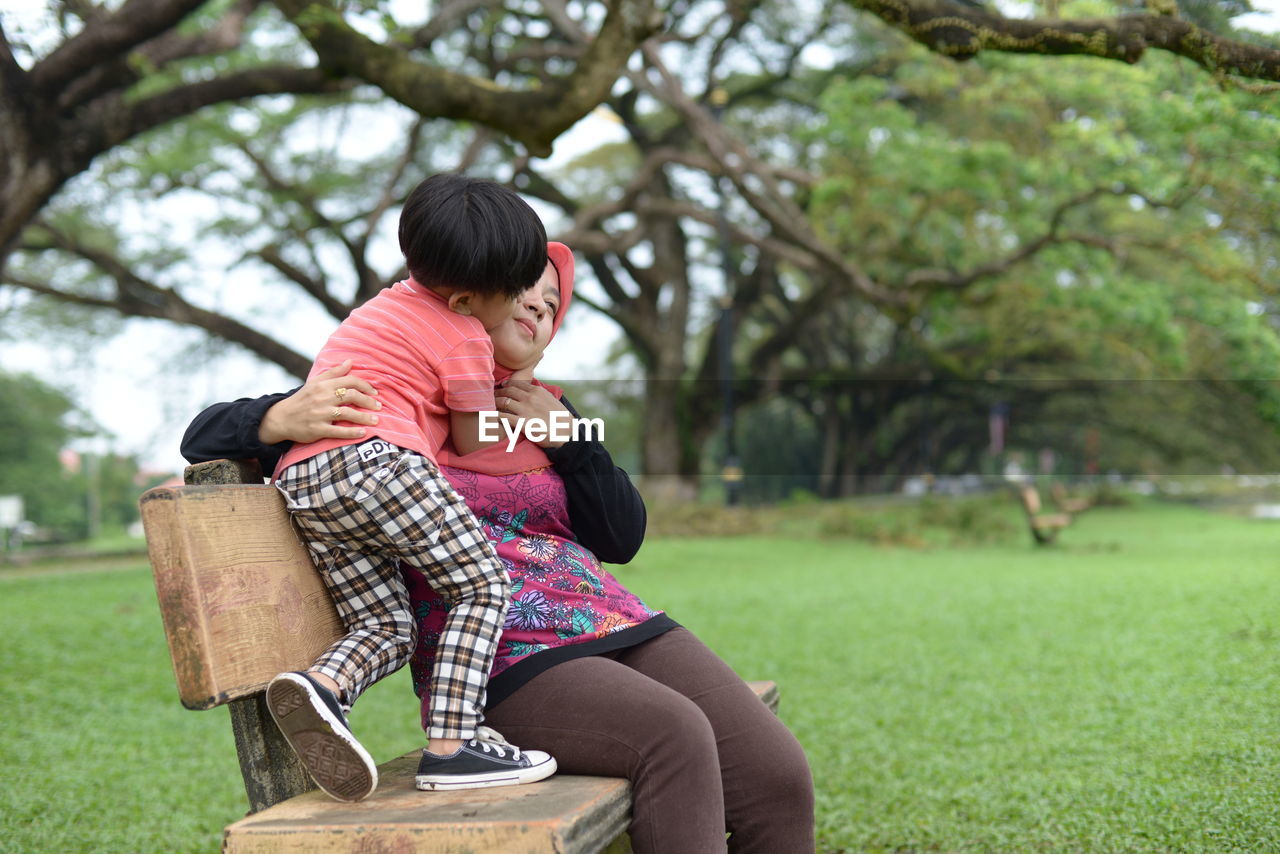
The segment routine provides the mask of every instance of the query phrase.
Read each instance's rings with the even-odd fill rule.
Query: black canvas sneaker
[[[504,786],[535,782],[553,774],[558,766],[555,759],[543,751],[533,750],[524,751],[510,744],[494,730],[483,726],[478,728],[475,736],[450,756],[438,757],[424,750],[416,776],[417,788],[423,790],[446,790]]]
[[[333,798],[343,801],[358,801],[368,796],[377,786],[377,768],[371,757],[351,733],[337,697],[305,673],[291,672],[278,675],[269,683],[266,694],[268,707],[274,720],[316,784]]]

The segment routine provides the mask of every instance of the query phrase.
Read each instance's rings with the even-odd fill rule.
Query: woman
[[[599,558],[620,564],[632,559],[642,541],[645,522],[643,499],[600,442],[584,438],[559,441],[549,438],[537,444],[523,438],[509,454],[503,445],[465,456],[443,455],[440,468],[479,519],[509,571],[514,593],[489,687],[485,723],[517,742],[550,751],[564,773],[627,777],[633,788],[632,846],[635,852],[814,852],[813,791],[809,768],[798,742],[734,672],[692,634],[662,612],[651,610],[600,566]],[[289,443],[330,435],[353,437],[376,417],[376,391],[342,366],[314,379],[295,393],[214,405],[196,418],[184,437],[183,454],[193,462],[222,457],[258,457],[268,472]],[[576,413],[558,389],[533,381],[531,372],[562,321],[572,293],[573,261],[568,248],[552,243],[548,250],[557,281],[526,292],[512,321],[493,331],[499,409],[518,417],[550,420],[553,412]],[[425,584],[411,587],[419,620],[419,645],[413,664],[416,691],[429,668],[443,604]]]

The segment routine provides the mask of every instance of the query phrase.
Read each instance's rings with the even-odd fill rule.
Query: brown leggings
[[[561,663],[538,675],[486,713],[486,723],[517,745],[549,751],[558,761],[560,773],[624,777],[632,782],[634,810],[629,830],[636,854],[713,854],[718,851],[814,854],[814,786],[805,755],[797,740],[725,663],[688,631],[678,627],[634,647]]]

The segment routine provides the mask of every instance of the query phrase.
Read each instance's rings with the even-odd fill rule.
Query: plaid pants
[[[444,599],[448,613],[431,676],[431,706],[427,736],[433,738],[470,738],[483,717],[487,682],[509,601],[509,579],[474,516],[430,459],[378,439],[322,453],[286,469],[277,482],[300,535],[308,547],[348,633],[319,657],[311,669],[332,677],[341,686],[347,707],[370,685],[406,664],[415,648],[417,623],[401,573],[401,562],[418,570]]]

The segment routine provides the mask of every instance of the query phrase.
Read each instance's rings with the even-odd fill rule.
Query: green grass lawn
[[[929,550],[873,546],[851,541],[762,538],[652,540],[622,576],[638,593],[698,633],[746,677],[775,679],[782,685],[782,715],[806,747],[817,780],[819,837],[824,851],[1280,851],[1280,751],[1275,734],[1280,726],[1280,527],[1173,505],[1091,510],[1063,535],[1060,548],[1036,550],[1023,542]],[[148,572],[143,568],[94,573],[0,576],[0,614],[7,636],[0,691],[6,724],[0,732],[0,851],[217,851],[221,827],[246,809],[225,710],[187,712],[177,701]],[[353,723],[380,762],[418,744],[415,702],[403,672],[373,689],[357,706]]]

